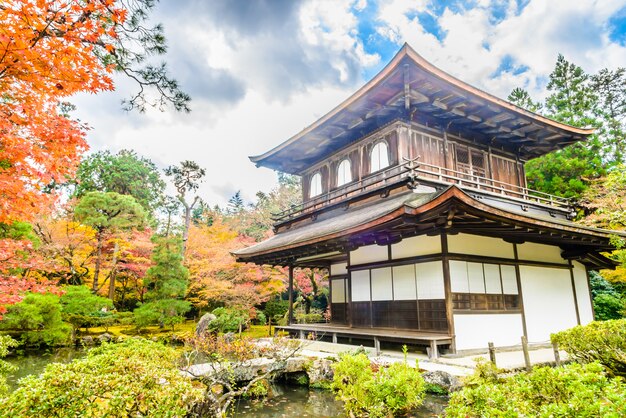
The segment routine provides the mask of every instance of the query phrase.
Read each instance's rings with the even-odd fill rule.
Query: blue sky
[[[174,75],[193,99],[191,114],[151,111],[144,115],[122,112],[119,102],[133,92],[133,85],[128,80],[118,79],[116,92],[76,98],[77,116],[92,127],[88,137],[93,150],[131,148],[163,167],[188,159],[194,160],[207,169],[207,179],[200,190],[202,197],[211,204],[224,204],[238,189],[249,202],[258,190],[268,191],[276,182],[275,172],[252,165],[246,156],[264,152],[290,137],[336,106],[384,67],[405,41],[430,62],[460,79],[505,99],[514,87],[525,87],[536,100],[546,96],[545,87],[559,52],[591,74],[605,68],[626,67],[626,0],[443,0],[302,0],[161,0],[153,19],[163,22],[169,45],[167,60]]]

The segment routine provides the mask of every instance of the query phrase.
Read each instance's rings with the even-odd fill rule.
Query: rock
[[[223,338],[224,342],[228,343],[232,343],[233,342],[235,338],[235,334],[233,332],[229,332],[225,334],[224,333]]]
[[[81,344],[85,346],[92,346],[96,343],[95,342],[92,336],[86,336],[81,338]]]
[[[106,333],[99,335],[97,338],[100,344],[101,343],[110,342],[112,341],[114,337],[110,334],[109,333]]]
[[[310,386],[315,387],[325,387],[329,385],[332,381],[334,376],[334,372],[332,366],[335,361],[328,359],[318,359],[313,361],[307,371]]]
[[[200,319],[196,327],[196,336],[202,336],[206,334],[207,333],[209,324],[217,318],[216,316],[210,313],[205,313]]]
[[[427,383],[439,386],[443,388],[449,392],[453,392],[461,389],[462,385],[458,378],[446,372],[442,371],[425,371],[422,375],[426,383]]]

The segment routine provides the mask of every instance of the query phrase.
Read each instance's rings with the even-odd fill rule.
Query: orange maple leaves
[[[116,37],[115,28],[125,20],[126,11],[112,0],[92,1],[80,1],[4,0],[0,9],[0,222],[9,223],[18,220],[30,220],[41,207],[54,196],[45,190],[51,183],[63,181],[74,172],[81,155],[87,148],[85,140],[85,127],[77,121],[69,119],[59,108],[61,100],[79,92],[96,92],[114,89],[109,75],[114,69],[101,60],[99,51],[110,49],[111,41]]]

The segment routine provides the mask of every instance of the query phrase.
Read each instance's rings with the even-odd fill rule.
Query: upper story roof
[[[371,80],[351,96],[324,116],[294,136],[264,154],[249,158],[258,166],[262,166],[293,174],[299,174],[309,166],[324,159],[353,142],[381,127],[396,120],[412,121],[441,129],[489,145],[500,147],[516,154],[523,160],[534,158],[584,139],[593,133],[593,129],[578,128],[557,122],[519,107],[474,87],[442,71],[417,54],[409,45],[405,44],[386,67]]]

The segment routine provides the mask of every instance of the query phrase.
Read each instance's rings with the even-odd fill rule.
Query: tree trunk
[[[183,230],[182,243],[182,262],[184,262],[189,230],[191,221],[191,217],[193,208],[200,198],[196,196],[190,206],[186,201],[183,196],[179,196],[179,200],[180,200],[184,207],[185,212],[184,217],[185,225]]]
[[[185,217],[184,222],[185,220],[185,225],[183,230],[182,243],[182,260],[184,263],[185,253],[187,245],[189,229],[191,221],[191,217],[192,207],[184,202],[185,213]]]
[[[117,259],[118,254],[119,250],[118,242],[116,241],[114,245],[114,249],[112,263],[112,269],[110,273],[109,290],[108,295],[109,299],[114,300],[115,292],[116,275]]]
[[[102,253],[103,237],[103,232],[98,230],[97,237],[97,247],[96,260],[95,264],[94,273],[93,284],[92,289],[95,294],[98,290],[98,283],[101,264]]]

